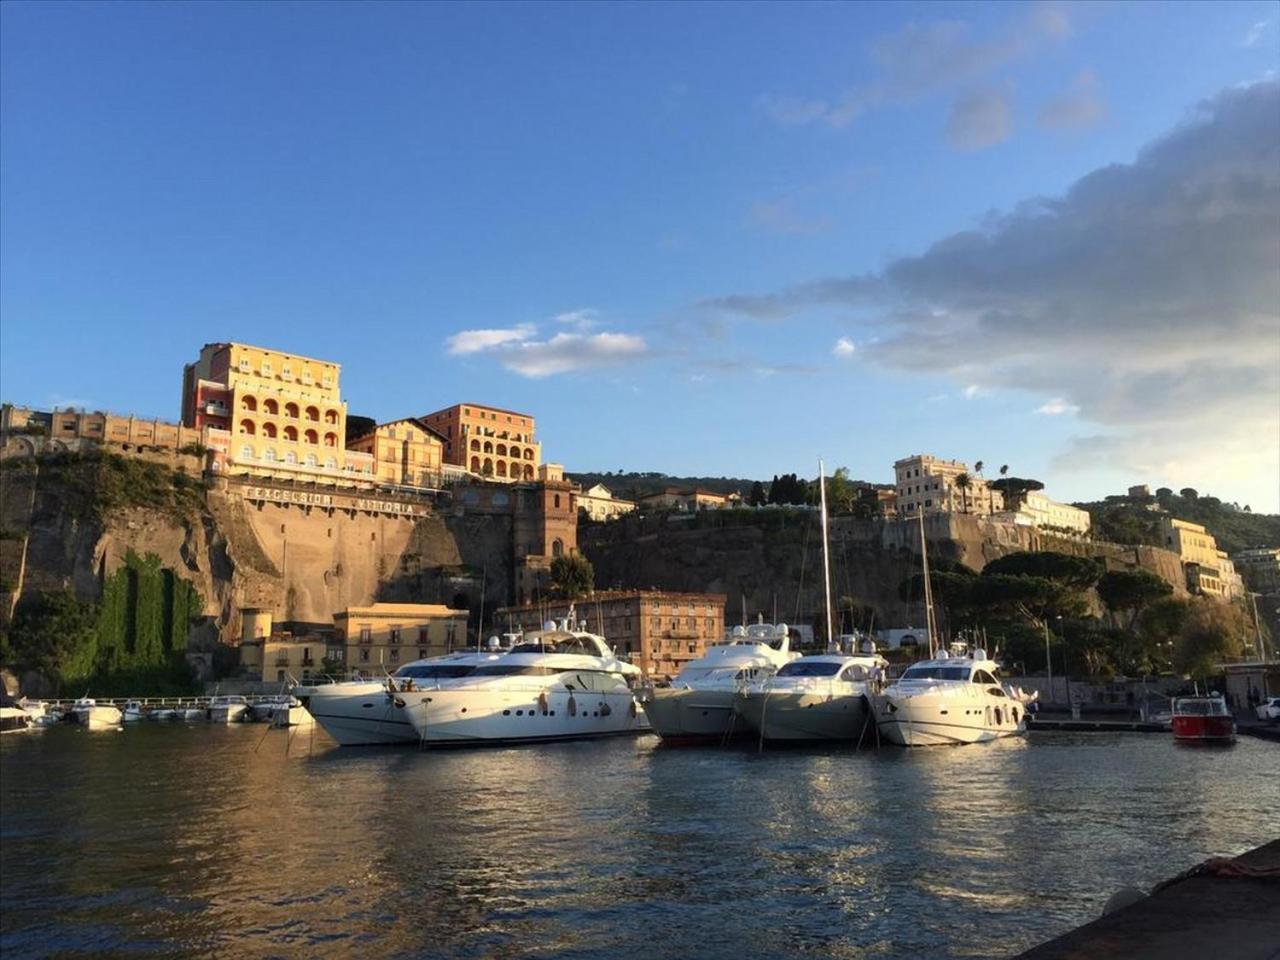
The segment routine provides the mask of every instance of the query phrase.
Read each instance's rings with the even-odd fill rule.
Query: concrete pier
[[[1198,960],[1229,957],[1233,960],[1276,960],[1280,955],[1280,840],[1276,840],[1231,860],[1211,861],[1171,880],[1143,899],[1018,955],[1017,960],[1092,960],[1099,958],[1125,958],[1129,960]]]

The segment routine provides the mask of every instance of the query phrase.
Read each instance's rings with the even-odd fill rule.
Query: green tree
[[[556,596],[563,599],[577,599],[587,595],[594,589],[594,570],[589,560],[579,553],[555,558],[550,566],[550,573],[552,589]]]
[[[1097,558],[1077,556],[1050,551],[1019,551],[993,560],[983,569],[983,576],[990,574],[1042,577],[1061,582],[1065,586],[1075,589],[1089,589],[1096,584],[1104,571],[1103,563]]]
[[[968,492],[972,486],[972,479],[967,472],[962,472],[955,477],[954,484],[961,491],[962,497],[962,513],[968,513]]]
[[[49,678],[58,678],[64,666],[77,649],[91,645],[96,632],[96,608],[94,604],[79,599],[71,591],[53,591],[23,598],[17,607],[9,634],[10,666],[23,670],[33,670]]]
[[[1239,658],[1242,648],[1242,640],[1250,626],[1238,606],[1199,597],[1190,603],[1188,613],[1174,645],[1173,656],[1175,670],[1192,678],[1204,678],[1219,672],[1218,665],[1227,660]]]
[[[1042,482],[1033,479],[1003,476],[991,483],[991,488],[1003,494],[1005,502],[1006,509],[1014,510],[1022,503],[1028,492],[1041,490],[1045,487]]]
[[[1168,582],[1146,570],[1107,571],[1099,578],[1096,587],[1099,597],[1111,613],[1117,617],[1126,610],[1129,615],[1125,628],[1132,629],[1143,609],[1152,602],[1172,594],[1173,588]]]
[[[749,505],[756,507],[764,505],[767,501],[763,486],[758,480],[752,485],[748,500]]]
[[[1198,499],[1198,492],[1193,488],[1187,487],[1189,488],[1183,488],[1179,491],[1179,495],[1186,500],[1194,501]]]

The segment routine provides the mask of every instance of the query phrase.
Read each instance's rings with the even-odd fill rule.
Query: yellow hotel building
[[[361,607],[348,607],[334,616],[335,626],[345,648],[345,660],[348,671],[377,677],[392,672],[402,664],[466,647],[468,611],[435,604],[387,603],[381,602]]]
[[[206,343],[196,361],[183,367],[182,424],[199,429],[209,427],[210,446],[217,452],[215,467],[233,473],[322,482],[373,480],[373,460],[370,454],[345,450],[347,408],[339,393],[339,364],[239,343]]]
[[[504,409],[473,404],[457,404],[448,408],[424,415],[419,419],[444,439],[444,460],[483,477],[500,480],[531,481],[537,477],[541,460],[541,447],[534,437],[535,421],[532,416]]]
[[[375,476],[379,483],[416,488],[439,488],[442,484],[443,446],[442,438],[433,430],[415,418],[405,418],[376,426],[372,432],[352,440],[348,450],[366,453],[372,457]]]

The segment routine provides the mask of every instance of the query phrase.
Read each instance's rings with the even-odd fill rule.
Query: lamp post
[[[1042,623],[1045,641],[1046,657],[1046,664],[1049,696],[1052,697],[1053,693],[1052,672],[1052,667],[1050,649],[1050,640],[1047,617]]]

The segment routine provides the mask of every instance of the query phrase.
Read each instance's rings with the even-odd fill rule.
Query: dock
[[[1125,958],[1129,960],[1202,960],[1209,957],[1229,957],[1233,960],[1276,960],[1280,955],[1280,840],[1276,840],[1233,859],[1211,859],[1160,885],[1148,896],[1019,955],[1015,960],[1093,960],[1097,958]]]
[[[1041,718],[1037,716],[1028,718],[1028,730],[1108,732],[1119,731],[1161,733],[1169,733],[1170,727],[1151,721],[1129,720],[1110,720]]]

